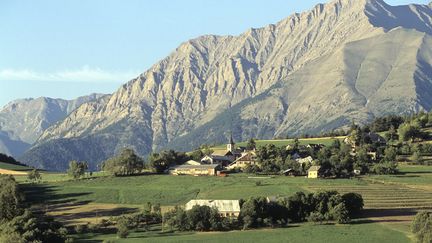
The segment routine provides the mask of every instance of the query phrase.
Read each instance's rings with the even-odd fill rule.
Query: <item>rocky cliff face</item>
[[[20,155],[33,144],[46,129],[57,122],[63,119],[83,103],[96,100],[103,95],[98,94],[92,94],[92,95],[80,97],[76,99],[72,100],[54,99],[43,97],[35,99],[23,99],[12,101],[0,110],[0,153],[4,153],[16,156]]]
[[[431,45],[432,15],[430,5],[416,5],[393,7],[380,0],[338,0],[318,5],[310,11],[292,15],[276,24],[258,29],[251,29],[239,36],[203,36],[184,43],[169,56],[135,79],[122,86],[117,92],[102,101],[86,103],[62,121],[44,132],[35,146],[22,158],[27,162],[49,169],[54,167],[62,170],[69,159],[84,159],[95,165],[125,146],[134,148],[143,156],[152,150],[166,148],[190,149],[202,143],[223,142],[232,129],[237,140],[242,140],[251,137],[267,138],[304,133],[313,133],[345,126],[353,120],[362,123],[385,113],[406,113],[431,109]],[[56,158],[51,162],[40,158],[49,156]],[[60,154],[56,150],[68,152]]]

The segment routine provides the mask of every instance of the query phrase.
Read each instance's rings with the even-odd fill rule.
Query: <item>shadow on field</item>
[[[28,185],[22,185],[21,188],[24,193],[26,200],[29,204],[57,204],[68,203],[77,201],[76,197],[84,196],[92,193],[87,192],[75,193],[63,193],[65,194],[56,193],[59,191],[56,186],[54,186],[43,184],[30,184]],[[84,202],[79,202],[82,203]]]
[[[394,223],[411,222],[413,217],[415,216],[418,210],[411,208],[407,208],[405,209],[364,209],[362,215],[356,220],[352,222],[354,224],[377,223]]]
[[[57,215],[63,220],[66,221],[70,221],[78,219],[89,218],[97,218],[104,217],[119,216],[123,214],[127,214],[134,213],[138,212],[138,209],[134,208],[118,207],[120,208],[108,209],[95,209],[95,210],[79,212],[63,213],[61,215]],[[64,211],[64,209],[60,211]]]
[[[399,175],[403,175],[416,174],[432,174],[432,171],[412,171],[410,172],[400,172]]]

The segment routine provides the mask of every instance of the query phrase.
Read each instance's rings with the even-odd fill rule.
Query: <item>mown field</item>
[[[342,193],[349,192],[357,192],[362,194],[365,200],[365,220],[360,220],[361,223],[344,226],[320,226],[305,224],[283,229],[220,233],[164,233],[157,229],[147,232],[134,232],[128,239],[115,242],[208,242],[233,241],[244,242],[254,240],[261,242],[271,239],[275,243],[289,238],[293,242],[319,242],[323,239],[330,242],[408,242],[410,222],[417,209],[432,208],[432,188],[423,187],[432,184],[432,167],[424,166],[401,166],[401,174],[393,176],[368,176],[352,179],[310,179],[298,177],[260,177],[243,174],[233,174],[227,177],[201,177],[158,175],[149,175],[129,177],[113,177],[96,174],[91,178],[73,181],[63,174],[49,174],[51,180],[38,184],[23,184],[27,197],[33,205],[47,201],[43,206],[45,210],[67,224],[94,222],[107,217],[135,211],[147,202],[160,203],[165,211],[175,205],[181,205],[192,199],[233,199],[248,198],[252,196],[288,196],[298,191],[312,192],[320,190],[336,190]],[[85,235],[81,237],[93,240],[81,242],[100,242],[100,240],[110,238],[114,239],[115,235]],[[362,238],[358,235],[364,235],[372,238]],[[262,184],[257,186],[257,180]],[[311,230],[317,234],[310,234]]]

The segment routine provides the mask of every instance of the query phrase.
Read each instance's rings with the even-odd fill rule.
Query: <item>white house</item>
[[[185,210],[191,210],[194,206],[198,205],[199,206],[207,206],[211,208],[216,208],[219,212],[222,217],[238,217],[240,213],[240,204],[239,200],[190,200],[185,206]]]

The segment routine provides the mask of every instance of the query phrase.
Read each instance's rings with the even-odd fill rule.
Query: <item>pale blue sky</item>
[[[109,93],[114,91],[123,83],[134,77],[168,54],[184,41],[205,34],[236,35],[252,27],[261,27],[271,23],[275,23],[295,12],[299,12],[312,8],[315,4],[326,1],[308,0],[298,1],[286,0],[105,0],[0,0],[0,107],[12,99],[44,96],[64,98],[68,99],[93,92]],[[391,5],[407,4],[413,1],[397,0],[386,0]],[[426,0],[412,0],[421,5],[429,2]]]

